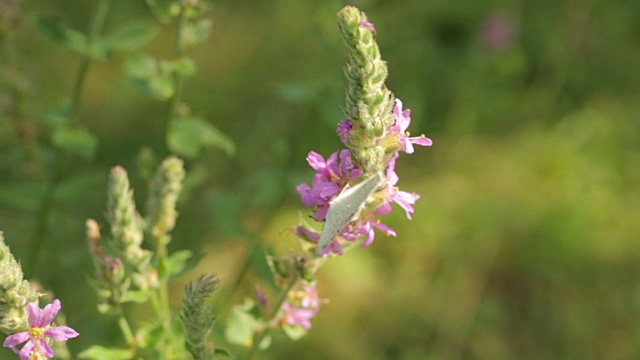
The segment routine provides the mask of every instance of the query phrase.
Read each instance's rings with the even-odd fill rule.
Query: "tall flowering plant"
[[[301,240],[303,253],[269,259],[277,283],[280,288],[280,295],[270,310],[265,295],[257,290],[258,303],[254,307],[245,305],[236,307],[236,312],[246,318],[257,309],[261,315],[255,318],[254,331],[244,338],[235,338],[236,342],[251,346],[244,358],[249,358],[268,343],[268,332],[281,327],[292,339],[301,336],[312,326],[311,321],[324,301],[318,295],[315,273],[328,258],[341,255],[348,249],[358,244],[362,247],[370,246],[375,239],[376,231],[395,236],[395,230],[382,223],[379,218],[391,212],[393,202],[401,207],[409,219],[414,211],[413,206],[420,196],[397,188],[399,177],[394,169],[400,153],[412,154],[415,146],[432,146],[432,140],[422,135],[413,138],[407,131],[411,121],[409,109],[403,109],[403,103],[384,85],[388,72],[386,63],[381,59],[379,48],[375,40],[376,29],[363,12],[352,6],[347,6],[338,13],[338,24],[349,54],[349,59],[344,69],[347,80],[345,118],[337,125],[337,133],[346,148],[335,152],[326,158],[312,150],[305,159],[315,172],[310,184],[304,183],[296,187],[302,203],[312,211],[311,218],[319,224],[324,223],[322,230],[304,223],[293,228],[293,232]]]

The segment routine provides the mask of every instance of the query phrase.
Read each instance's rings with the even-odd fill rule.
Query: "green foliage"
[[[95,345],[78,354],[79,359],[96,360],[110,359],[117,360],[125,360],[134,359],[135,355],[133,351],[115,348],[109,348],[97,345]]]
[[[72,128],[62,127],[53,131],[51,140],[53,145],[62,150],[71,154],[80,156],[88,160],[93,159],[98,145],[98,139],[88,131],[80,128]]]
[[[158,100],[167,100],[175,94],[175,83],[170,63],[165,61],[159,61],[150,56],[142,54],[134,54],[127,59],[125,70],[129,79],[146,95]]]
[[[37,19],[38,28],[44,36],[55,43],[68,49],[73,50],[82,54],[87,54],[88,48],[88,43],[86,35],[65,25],[61,19],[47,16],[42,16]]]
[[[253,342],[253,337],[255,332],[255,328],[259,326],[265,326],[265,324],[261,324],[254,314],[257,305],[251,299],[246,299],[243,304],[234,305],[226,325],[225,332],[226,339],[229,343],[246,347],[252,346]],[[269,346],[270,340],[266,338],[261,345],[263,349]]]
[[[192,257],[192,252],[188,250],[181,250],[173,253],[168,257],[166,262],[165,269],[163,269],[163,273],[166,273],[166,277],[169,278],[174,277],[182,273],[184,270],[188,260]]]
[[[136,50],[145,45],[158,34],[159,28],[156,26],[146,23],[139,22],[126,25],[111,33],[104,36],[96,42],[95,46],[99,48],[105,48],[105,52],[109,53],[115,50]]]
[[[172,151],[181,156],[189,158],[193,158],[199,155],[204,148],[209,147],[218,148],[225,151],[229,155],[233,155],[235,152],[234,144],[230,138],[202,118],[194,117],[177,119],[172,125],[168,133],[168,146]]]

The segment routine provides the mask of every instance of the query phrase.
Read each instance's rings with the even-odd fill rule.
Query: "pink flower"
[[[338,124],[336,132],[337,132],[340,138],[342,143],[346,145],[347,144],[348,136],[353,128],[353,127],[348,119],[345,119]]]
[[[303,308],[318,309],[320,305],[321,301],[318,295],[316,287],[307,285],[303,287],[304,291],[304,295],[301,301],[301,305]]]
[[[395,171],[395,164],[399,155],[397,153],[390,159],[389,166],[387,169],[387,187],[388,197],[386,203],[375,211],[375,215],[383,215],[389,213],[391,210],[390,202],[394,202],[404,209],[408,219],[411,220],[411,215],[414,211],[413,205],[420,197],[418,194],[405,192],[400,190],[395,186],[398,182],[399,178]]]
[[[328,209],[330,200],[334,197],[345,187],[347,183],[361,175],[362,171],[354,167],[352,163],[349,150],[342,150],[334,153],[325,161],[321,155],[311,151],[307,157],[307,162],[316,172],[312,181],[312,185],[305,184],[301,184],[296,187],[297,192],[301,195],[301,202],[308,207],[317,207],[312,217],[317,221],[321,221],[325,219]]]
[[[359,24],[360,27],[367,29],[371,31],[375,34],[377,34],[377,32],[374,26],[371,22],[365,21],[361,21]]]
[[[42,311],[35,302],[30,302],[27,306],[30,330],[14,334],[5,339],[4,346],[12,349],[15,353],[19,354],[21,360],[26,360],[44,357],[52,358],[54,353],[46,338],[56,341],[65,341],[80,335],[74,329],[64,326],[58,326],[52,327],[51,323],[61,309],[61,304],[57,298],[52,304],[46,305]],[[26,341],[25,345],[18,352],[16,346]]]
[[[289,325],[298,325],[307,329],[311,329],[311,324],[310,319],[315,317],[322,301],[319,297],[314,283],[313,285],[305,285],[300,289],[291,291],[288,295],[288,299],[282,306],[283,315],[281,321]]]
[[[299,325],[307,329],[311,329],[311,324],[310,319],[316,315],[317,311],[316,309],[310,309],[293,306],[288,303],[284,303],[282,307],[283,315],[282,321],[289,325]]]
[[[413,144],[424,146],[432,146],[432,140],[422,135],[418,137],[409,137],[410,134],[406,131],[409,126],[411,121],[410,114],[410,109],[402,110],[402,101],[398,99],[395,99],[395,105],[393,109],[393,114],[397,122],[389,130],[400,135],[399,136],[400,146],[401,150],[409,154],[414,152]]]

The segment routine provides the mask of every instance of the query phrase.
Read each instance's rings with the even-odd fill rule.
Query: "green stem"
[[[77,74],[71,98],[69,118],[72,125],[76,123],[77,114],[82,96],[82,92],[87,74],[92,61],[92,57],[85,53],[83,56],[79,70]],[[99,34],[103,28],[110,3],[110,0],[100,0],[89,27],[87,39],[87,52],[90,49],[95,39]]]
[[[175,91],[173,95],[169,100],[168,105],[166,122],[165,127],[165,139],[167,138],[169,130],[176,116],[177,107],[180,102],[184,79],[180,71],[174,71],[173,76],[175,87]],[[185,46],[182,40],[184,27],[187,21],[185,5],[183,6],[179,15],[177,25],[174,41],[175,41],[175,53],[177,58],[182,58],[185,54]]]
[[[135,343],[135,338],[132,330],[127,320],[122,311],[122,309],[119,309],[118,325],[124,338],[127,344],[128,345],[132,347],[136,346],[137,347]]]
[[[271,323],[278,315],[282,306],[286,300],[288,295],[292,288],[296,286],[300,280],[300,278],[295,278],[286,288],[282,289],[277,300],[276,305],[273,312],[273,316],[271,320],[268,325],[264,327],[260,333],[255,337],[251,347],[245,355],[239,359],[243,360],[248,360],[252,358],[260,349],[260,345],[267,335],[272,331],[274,327]]]

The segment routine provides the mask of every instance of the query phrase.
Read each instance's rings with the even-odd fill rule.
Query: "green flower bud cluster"
[[[367,20],[366,15],[356,8],[348,5],[338,13],[338,23],[345,43],[349,52],[349,60],[344,69],[347,81],[345,113],[353,128],[350,133],[347,140],[347,146],[351,151],[352,160],[355,166],[362,170],[365,174],[369,174],[384,170],[388,164],[391,154],[385,147],[378,144],[378,139],[384,136],[388,128],[395,124],[392,112],[394,104],[394,95],[386,88],[385,81],[388,75],[387,63],[381,59],[379,47],[373,37],[375,29]]]
[[[210,307],[205,300],[210,296],[217,287],[219,282],[215,276],[202,274],[196,281],[188,284],[185,288],[185,293],[181,310],[179,316],[185,328],[185,335],[188,348],[195,360],[199,360],[212,359],[214,351],[213,345],[208,339],[214,325],[215,320]]]
[[[23,279],[24,276],[20,265],[11,253],[9,247],[5,244],[2,232],[0,232],[0,331],[8,335],[29,329],[28,322],[28,315],[26,311],[26,307],[29,302],[35,302],[38,298],[38,294],[28,281]]]
[[[112,240],[114,246],[126,261],[135,268],[137,272],[144,272],[151,258],[152,253],[141,248],[144,232],[144,223],[142,218],[136,210],[136,207],[126,170],[119,166],[115,166],[111,172],[109,182],[107,210],[107,219],[110,223]]]
[[[173,229],[178,215],[176,208],[178,197],[182,189],[182,182],[185,176],[185,171],[183,165],[183,161],[176,157],[170,157],[163,161],[160,167],[157,171],[151,183],[149,197],[147,205],[147,220],[148,228],[153,236],[157,243],[158,249],[162,249],[167,245],[170,240],[168,233]]]
[[[120,258],[107,256],[100,242],[101,237],[99,227],[96,221],[92,219],[88,219],[86,223],[86,234],[89,248],[96,270],[96,279],[91,282],[102,300],[98,307],[99,311],[105,313],[121,302],[121,297],[130,287],[131,281],[127,276],[124,266]]]

